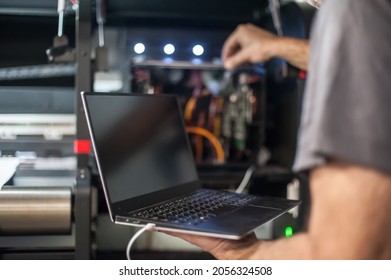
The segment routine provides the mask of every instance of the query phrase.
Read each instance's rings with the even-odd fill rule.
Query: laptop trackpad
[[[208,228],[212,230],[222,231],[226,230],[230,232],[233,230],[242,235],[243,234],[248,233],[264,223],[265,223],[279,216],[283,212],[279,209],[275,209],[267,208],[259,206],[246,206],[235,211],[222,215],[218,218],[206,223],[200,227]]]
[[[243,220],[246,220],[254,223],[260,225],[259,221],[266,222],[279,215],[281,211],[281,209],[265,207],[258,205],[250,205],[242,208],[237,211],[234,212],[233,215],[237,215],[242,217]]]

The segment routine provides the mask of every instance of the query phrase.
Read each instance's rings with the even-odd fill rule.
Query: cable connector
[[[127,246],[126,253],[128,261],[129,260],[131,260],[130,254],[131,248],[133,244],[140,235],[145,232],[145,231],[154,229],[156,225],[151,223],[148,223],[135,234],[132,237],[129,242]]]

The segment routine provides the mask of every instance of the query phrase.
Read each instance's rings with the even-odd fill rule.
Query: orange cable
[[[184,118],[187,123],[190,123],[192,118],[193,113],[195,108],[195,106],[197,102],[197,97],[193,96],[191,96],[188,101],[185,107],[184,114]]]
[[[195,127],[190,126],[186,127],[187,132],[205,137],[211,143],[214,148],[216,152],[217,160],[221,162],[224,162],[225,158],[224,151],[222,146],[220,142],[212,133],[205,129],[200,127]]]

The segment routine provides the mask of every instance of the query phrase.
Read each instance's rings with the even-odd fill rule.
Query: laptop
[[[230,239],[239,239],[245,236],[261,225],[276,218],[299,204],[300,201],[274,197],[263,197],[247,194],[240,194],[228,191],[203,188],[198,176],[180,105],[176,96],[165,94],[134,94],[82,92],[81,95],[94,152],[111,220],[117,224],[142,227],[151,222],[159,230],[188,233]]]

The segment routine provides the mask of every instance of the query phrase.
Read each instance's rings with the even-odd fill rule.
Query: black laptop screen
[[[85,96],[92,133],[101,172],[104,178],[105,183],[112,202],[117,202],[151,193],[198,180],[198,177],[184,127],[179,105],[175,96],[167,95],[154,95],[110,94],[103,95],[95,94],[86,94]]]

